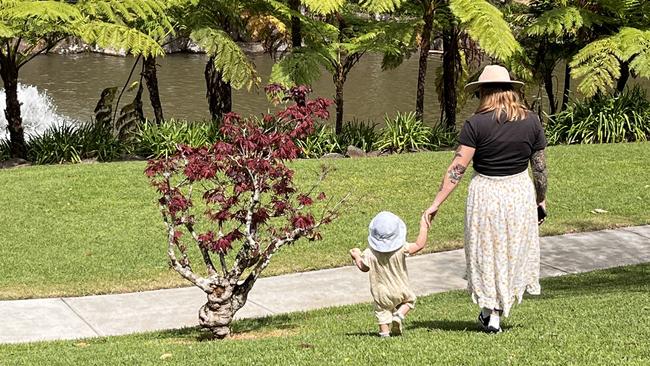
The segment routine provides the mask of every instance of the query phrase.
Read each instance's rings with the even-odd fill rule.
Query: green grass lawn
[[[3,194],[0,207],[0,299],[7,299],[120,292],[187,285],[167,264],[164,229],[156,204],[156,195],[143,174],[144,162],[49,166],[38,166],[0,171],[0,184]],[[434,152],[355,160],[305,160],[294,163],[300,183],[307,186],[317,174],[321,164],[335,167],[322,188],[330,197],[352,192],[352,206],[346,209],[340,219],[323,230],[324,240],[317,242],[300,242],[277,254],[265,275],[324,268],[349,264],[347,250],[354,245],[364,245],[368,222],[379,210],[391,210],[403,218],[410,229],[409,238],[413,239],[421,212],[427,207],[437,191],[441,177],[452,157],[452,152]],[[650,143],[633,144],[562,146],[549,148],[549,218],[542,228],[542,234],[547,235],[650,223],[650,168]],[[461,247],[466,188],[469,179],[465,179],[462,185],[441,210],[433,226],[428,252]],[[603,214],[590,213],[597,208],[609,211]]]
[[[192,365],[199,364],[224,365],[533,365],[650,365],[650,329],[648,321],[650,284],[650,264],[542,280],[542,296],[527,297],[523,303],[514,307],[510,317],[503,322],[504,334],[489,335],[477,331],[475,320],[478,310],[464,291],[457,291],[418,298],[417,308],[407,317],[405,336],[386,339],[376,338],[374,318],[369,304],[333,308],[254,320],[239,321],[234,324],[235,337],[224,341],[201,341],[202,333],[196,328],[135,335],[72,341],[0,346],[0,364],[15,365],[45,364],[50,365],[90,364],[95,365]]]

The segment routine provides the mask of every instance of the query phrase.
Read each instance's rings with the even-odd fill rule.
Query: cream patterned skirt
[[[504,316],[508,316],[510,310],[515,301],[521,302],[524,292],[536,295],[540,294],[539,276],[540,260],[539,238],[535,194],[534,187],[527,171],[518,174],[504,177],[494,177],[475,174],[470,183],[467,201],[465,224],[465,249],[467,268],[468,289],[474,302],[481,307],[503,310]]]

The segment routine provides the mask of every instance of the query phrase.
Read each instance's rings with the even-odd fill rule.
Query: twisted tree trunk
[[[27,147],[25,139],[20,107],[20,103],[18,97],[18,67],[12,60],[6,57],[0,57],[0,75],[4,85],[6,100],[6,108],[4,112],[7,121],[10,138],[11,154],[12,158],[18,158],[27,159]]]
[[[144,57],[143,70],[143,74],[149,94],[150,101],[153,109],[155,121],[158,125],[164,121],[163,111],[160,98],[158,84],[156,58],[153,56]]]
[[[206,95],[209,103],[209,108],[212,120],[215,122],[220,122],[224,115],[232,111],[232,90],[231,85],[223,80],[222,73],[215,69],[214,64],[214,57],[210,57],[205,70],[205,76],[207,91]]]
[[[416,102],[416,116],[419,120],[423,120],[424,110],[424,105],[425,87],[428,62],[428,56],[431,46],[431,35],[433,26],[434,8],[432,0],[422,0],[423,10],[423,16],[424,24],[421,37],[418,74]]]
[[[448,130],[454,130],[456,125],[456,114],[458,99],[456,91],[458,75],[458,71],[460,67],[458,28],[455,23],[443,30],[443,78],[442,115],[441,122],[445,125]]]
[[[229,285],[223,286],[216,286],[213,292],[207,295],[208,302],[199,309],[199,323],[201,327],[210,331],[215,338],[220,339],[228,337],[231,331],[230,326],[233,320],[234,315],[237,309],[233,305],[233,287]]]

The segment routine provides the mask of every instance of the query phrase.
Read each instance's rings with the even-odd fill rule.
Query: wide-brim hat
[[[384,211],[376,215],[370,223],[369,228],[368,245],[374,250],[378,252],[392,252],[402,247],[406,241],[406,225],[398,216],[390,212]]]
[[[477,89],[483,85],[490,84],[509,84],[517,90],[524,86],[523,82],[511,80],[508,70],[504,67],[497,65],[487,65],[483,70],[479,77],[478,81],[472,82],[467,84],[464,89],[467,93],[473,94]]]

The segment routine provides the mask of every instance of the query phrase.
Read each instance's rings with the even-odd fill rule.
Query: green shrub
[[[142,124],[136,133],[135,142],[135,152],[139,155],[149,158],[158,158],[169,155],[175,152],[177,144],[185,144],[194,147],[206,146],[215,142],[218,138],[219,133],[217,124],[210,122],[198,122],[178,121],[172,120],[165,121],[159,125],[153,122],[146,122]]]
[[[126,150],[126,146],[112,135],[110,130],[97,123],[90,122],[83,124],[69,124],[53,125],[39,135],[31,135],[27,144],[28,158],[33,164],[47,164],[78,163],[85,159],[95,158],[100,161],[112,161],[120,158]]]
[[[79,131],[79,127],[71,124],[63,124],[59,125],[54,125],[45,130],[41,135],[31,135],[28,144],[28,157],[30,161],[36,164],[59,164],[68,162],[75,163],[81,162],[83,158],[82,149],[81,133]]]
[[[379,137],[379,135],[376,130],[377,123],[367,122],[362,121],[355,118],[351,121],[346,122],[343,126],[338,139],[341,147],[343,148],[347,148],[347,146],[354,146],[368,152],[372,150],[376,143]]]
[[[431,130],[431,134],[429,140],[429,144],[431,149],[437,149],[455,147],[458,143],[458,132],[454,130],[448,130],[445,126],[441,124],[436,124]]]
[[[11,156],[11,152],[10,141],[7,139],[0,139],[0,161],[8,160]]]
[[[646,92],[637,86],[619,95],[597,95],[590,99],[569,105],[566,110],[549,117],[546,127],[546,133],[549,144],[569,143],[609,143],[643,141],[647,141],[650,136],[650,102],[646,97]]]
[[[385,125],[375,147],[379,150],[395,152],[401,153],[405,152],[422,150],[431,148],[430,140],[432,132],[431,128],[424,125],[421,121],[417,119],[415,113],[411,112],[406,114],[398,113],[395,119],[391,120],[387,115],[385,118]]]
[[[318,158],[329,153],[342,153],[344,148],[340,142],[339,139],[331,128],[326,125],[315,126],[314,133],[307,137],[296,141],[297,146],[301,148],[301,157],[306,158]]]

